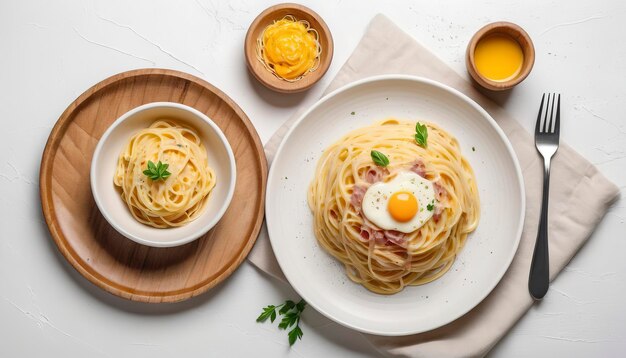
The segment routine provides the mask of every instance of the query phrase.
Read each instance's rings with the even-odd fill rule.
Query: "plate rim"
[[[349,83],[336,89],[325,95],[312,105],[297,118],[282,138],[274,156],[273,161],[279,160],[287,140],[301,123],[312,112],[335,96],[357,87],[375,82],[391,81],[395,80],[416,82],[433,86],[448,92],[467,103],[481,114],[494,129],[505,146],[509,155],[512,158],[516,176],[519,182],[518,193],[521,199],[520,204],[521,208],[513,247],[506,260],[507,264],[493,277],[497,277],[477,302],[454,317],[427,329],[409,329],[393,331],[382,331],[359,326],[334,317],[314,302],[307,301],[314,309],[333,321],[347,327],[364,333],[385,336],[402,336],[427,332],[444,326],[462,317],[480,304],[495,288],[500,282],[509,268],[519,247],[525,221],[526,203],[525,186],[519,160],[510,141],[502,129],[488,112],[467,95],[452,87],[437,81],[420,76],[401,74],[385,74],[366,77]],[[272,193],[270,188],[275,179],[275,167],[271,164],[267,180],[265,211],[268,234],[274,254],[282,272],[293,289],[303,298],[300,290],[293,284],[283,266],[284,266],[276,252],[277,241],[272,239],[271,204]]]
[[[250,252],[259,235],[263,223],[267,183],[268,164],[260,138],[256,129],[241,107],[223,91],[201,78],[178,70],[159,68],[142,68],[121,72],[107,77],[91,86],[83,92],[70,103],[55,122],[50,132],[43,150],[39,170],[39,198],[44,219],[50,235],[59,251],[68,263],[82,276],[96,286],[111,294],[132,301],[148,303],[168,303],[179,302],[202,294],[227,279],[241,264]],[[63,133],[67,130],[74,112],[94,95],[118,82],[143,76],[169,76],[196,84],[219,98],[234,111],[241,120],[253,141],[253,148],[259,153],[260,177],[260,186],[261,190],[256,220],[251,223],[251,234],[239,255],[230,266],[221,271],[214,279],[203,284],[182,292],[175,291],[168,295],[162,295],[156,296],[134,291],[124,290],[107,282],[99,272],[82,265],[58,224],[51,185],[52,163]]]

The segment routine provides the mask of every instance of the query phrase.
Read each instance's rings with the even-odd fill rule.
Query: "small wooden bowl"
[[[250,26],[245,39],[244,50],[248,69],[255,77],[260,82],[268,88],[275,91],[283,93],[294,93],[303,91],[311,87],[322,78],[327,71],[332,60],[334,48],[332,36],[328,27],[321,17],[316,13],[307,7],[297,4],[289,3],[285,3],[270,7],[257,16]],[[315,71],[308,73],[298,80],[293,82],[289,82],[279,78],[267,69],[263,63],[256,57],[257,40],[267,26],[271,24],[276,20],[280,20],[287,15],[291,15],[300,20],[305,20],[309,22],[311,27],[317,31],[319,35],[319,42],[322,49],[319,66]]]
[[[518,25],[508,22],[494,22],[483,27],[473,36],[468,45],[466,55],[466,65],[469,73],[474,80],[481,86],[487,89],[495,91],[501,91],[510,89],[524,80],[528,75],[532,69],[535,59],[535,52],[534,47],[529,35]],[[520,73],[512,79],[505,81],[494,81],[483,76],[477,70],[474,59],[474,54],[476,46],[480,41],[487,36],[496,33],[507,35],[517,41],[521,48],[523,53],[524,59]]]

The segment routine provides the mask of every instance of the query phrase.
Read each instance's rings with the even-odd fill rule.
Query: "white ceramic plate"
[[[266,218],[272,246],[282,270],[293,287],[312,307],[336,322],[363,332],[382,335],[403,335],[419,333],[440,327],[462,316],[482,301],[497,284],[509,266],[517,249],[522,230],[525,206],[523,182],[518,161],[508,140],[492,118],[481,107],[461,93],[437,82],[410,76],[393,75],[372,77],[353,83],[326,96],[309,109],[288,132],[278,150],[269,174],[266,205]],[[306,201],[308,186],[313,178],[316,163],[324,149],[349,131],[389,117],[436,122],[458,138],[464,154],[475,170],[481,202],[481,219],[477,230],[469,236],[466,245],[449,271],[443,277],[429,284],[405,288],[402,292],[389,296],[375,294],[348,279],[341,264],[319,247],[313,232],[312,216]]]

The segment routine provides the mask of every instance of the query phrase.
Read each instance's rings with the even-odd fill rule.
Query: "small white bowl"
[[[121,234],[138,243],[154,247],[171,247],[186,244],[202,236],[217,224],[226,211],[232,199],[236,181],[236,163],[231,147],[224,134],[215,123],[204,114],[193,108],[178,103],[164,102],[154,102],[137,107],[119,117],[105,132],[98,143],[92,159],[90,178],[91,188],[96,204],[106,220]],[[138,131],[149,127],[156,119],[169,118],[190,126],[196,130],[207,151],[209,165],[216,173],[217,182],[209,197],[203,212],[193,221],[181,227],[161,229],[142,224],[135,219],[121,196],[119,189],[112,183],[120,153],[131,137]]]

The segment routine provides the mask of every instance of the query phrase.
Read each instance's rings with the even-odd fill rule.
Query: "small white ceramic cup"
[[[91,163],[90,180],[92,193],[99,210],[111,226],[124,236],[138,243],[154,247],[171,247],[186,244],[202,236],[215,226],[225,213],[232,199],[236,182],[236,163],[231,147],[224,134],[215,123],[204,114],[193,108],[178,103],[164,102],[154,102],[137,107],[119,117],[107,130],[98,142]],[[180,227],[161,229],[142,224],[135,219],[121,196],[119,189],[115,187],[113,180],[119,156],[129,139],[138,131],[148,127],[157,119],[173,119],[182,124],[187,125],[195,129],[207,151],[209,166],[214,169],[217,180],[216,185],[210,194],[204,211],[193,221]]]

